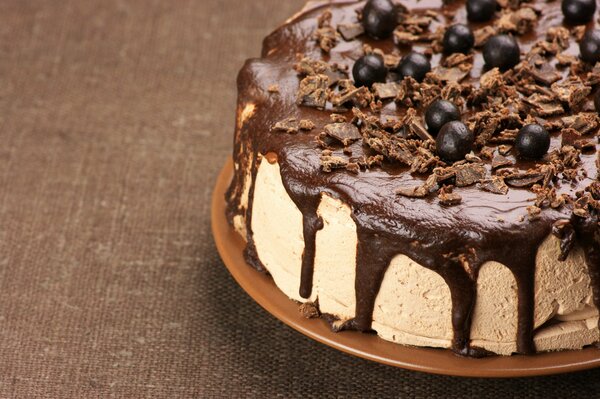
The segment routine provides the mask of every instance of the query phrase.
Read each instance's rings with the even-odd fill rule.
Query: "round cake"
[[[446,348],[465,356],[527,354],[595,346],[600,340],[598,309],[600,305],[600,173],[599,131],[600,127],[600,34],[596,0],[503,0],[409,1],[371,0],[356,2],[314,2],[266,38],[260,58],[248,60],[238,76],[238,102],[234,149],[234,177],[226,196],[229,221],[247,242],[245,254],[248,264],[271,275],[280,290],[297,303],[304,317],[324,317],[334,330],[374,331],[383,339],[406,345]]]

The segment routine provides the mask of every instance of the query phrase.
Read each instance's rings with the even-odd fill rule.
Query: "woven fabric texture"
[[[237,286],[220,261],[210,233],[210,196],[216,176],[231,151],[235,105],[235,77],[245,58],[259,54],[262,37],[302,5],[301,0],[127,0],[0,1],[0,340],[0,398],[86,398],[103,397],[143,398],[268,398],[401,397],[405,398],[592,397],[600,396],[600,370],[562,376],[509,380],[482,380],[439,377],[400,370],[351,357],[302,337],[266,313]]]

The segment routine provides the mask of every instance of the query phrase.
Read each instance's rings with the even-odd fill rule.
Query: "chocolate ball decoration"
[[[488,21],[492,19],[497,9],[497,0],[467,0],[466,6],[467,10],[467,14],[469,21],[476,22],[484,22]]]
[[[385,82],[387,74],[387,70],[385,66],[383,58],[379,55],[375,54],[368,54],[358,59],[353,66],[352,72],[356,87],[365,86],[369,87],[376,82]]]
[[[590,22],[593,18],[596,8],[596,0],[562,0],[561,6],[564,17],[567,23],[575,25],[582,25]]]
[[[535,159],[542,158],[548,151],[550,144],[550,135],[545,128],[538,124],[530,124],[522,127],[519,131],[516,139],[515,146],[519,154],[520,155],[529,158]]]
[[[396,6],[389,0],[369,0],[365,6],[362,13],[362,23],[367,35],[375,39],[384,39],[390,36],[398,24],[398,15]]]
[[[579,45],[580,49],[580,55],[582,60],[588,63],[593,64],[600,61],[600,30],[596,29],[597,30],[588,30],[585,34]]]
[[[420,83],[423,80],[427,73],[431,71],[431,65],[429,59],[425,55],[415,52],[410,52],[403,57],[400,63],[397,68],[397,72],[400,74],[402,78],[410,76]]]
[[[472,133],[465,124],[459,121],[452,121],[445,124],[441,129],[436,139],[436,147],[437,153],[442,160],[449,163],[461,160],[472,150],[474,138]]]
[[[490,38],[486,43],[483,50],[483,56],[486,64],[490,67],[496,67],[502,70],[506,70],[512,68],[520,62],[520,49],[516,39],[512,36],[504,34],[500,34]]]
[[[473,32],[467,25],[461,24],[456,24],[449,27],[446,31],[443,38],[443,44],[444,54],[460,53],[466,54],[473,48],[475,40]]]

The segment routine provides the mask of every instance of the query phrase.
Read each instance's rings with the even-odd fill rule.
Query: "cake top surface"
[[[316,179],[314,187],[326,187],[364,207],[377,207],[386,216],[406,214],[417,207],[419,221],[434,220],[437,226],[446,224],[457,231],[464,230],[459,222],[516,229],[545,215],[554,220],[567,216],[582,190],[594,184],[597,179],[597,136],[600,120],[593,104],[593,91],[600,78],[600,66],[579,60],[579,42],[586,29],[593,29],[595,21],[575,27],[565,24],[560,2],[511,2],[499,7],[495,17],[487,22],[469,22],[464,1],[457,1],[447,5],[431,0],[405,6],[398,3],[400,21],[391,37],[377,41],[362,32],[361,14],[366,2],[348,2],[314,9],[289,22],[264,40],[263,59],[251,61],[249,74],[241,75],[242,92],[250,93],[257,105],[261,131],[267,130],[264,151],[276,152],[297,179]],[[462,122],[472,131],[474,138],[473,151],[455,163],[442,161],[436,153],[435,137],[427,132],[424,115],[428,107],[438,98],[447,99],[459,108]],[[520,64],[505,70],[487,67],[481,46],[495,33],[515,36],[520,48]],[[540,124],[551,134],[550,147],[542,159],[528,159],[519,155],[515,147],[515,139],[519,129],[528,124]],[[376,83],[369,88],[354,85],[352,67],[364,54],[382,54],[388,70],[385,83]],[[443,54],[443,32],[454,24],[467,24],[475,35],[474,48],[467,53]],[[410,51],[430,56],[431,72],[421,81],[402,77],[396,67]],[[301,130],[299,125],[301,121],[313,129]],[[377,222],[397,220],[384,217]]]

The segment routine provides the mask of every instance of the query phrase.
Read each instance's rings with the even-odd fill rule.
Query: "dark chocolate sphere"
[[[376,82],[385,82],[387,74],[387,70],[385,66],[383,58],[379,55],[375,54],[368,54],[358,59],[353,66],[352,72],[356,87],[365,86],[369,87]]]
[[[410,52],[403,57],[400,63],[397,68],[397,72],[401,75],[402,78],[410,76],[419,82],[422,81],[426,74],[431,71],[431,65],[429,59],[424,55],[420,53],[414,52]]]
[[[362,23],[367,34],[371,37],[377,39],[383,39],[389,37],[396,27],[398,23],[397,7],[389,0],[369,0],[363,9],[362,18]]]
[[[585,34],[579,45],[580,47],[580,55],[582,60],[591,64],[595,64],[596,62],[600,62],[600,30],[588,30]]]
[[[576,25],[581,25],[587,23],[593,19],[596,8],[596,0],[562,0],[561,8],[565,19],[568,23]]]
[[[443,38],[443,46],[445,54],[460,53],[467,54],[471,50],[474,45],[475,39],[472,30],[467,25],[461,24],[456,24],[449,27],[446,31]]]
[[[496,11],[497,7],[497,0],[467,0],[466,6],[467,10],[467,15],[469,20],[475,22],[484,22],[488,21],[492,19]]]
[[[516,139],[515,146],[520,156],[522,156],[535,159],[543,157],[548,151],[550,144],[550,135],[545,128],[538,124],[530,124],[522,127],[519,131]]]
[[[483,50],[483,54],[486,65],[490,67],[496,67],[502,70],[506,70],[511,68],[520,62],[520,48],[515,38],[509,35],[504,34],[500,34],[490,38],[486,43]]]
[[[437,153],[443,161],[450,163],[461,160],[472,150],[474,138],[472,134],[465,124],[459,121],[452,121],[445,124],[441,129],[436,139],[436,147]]]

